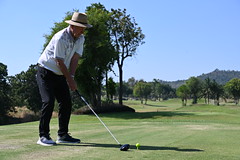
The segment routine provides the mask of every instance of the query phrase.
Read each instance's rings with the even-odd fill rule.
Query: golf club
[[[94,114],[106,129],[117,143],[121,146],[120,149],[122,151],[127,151],[130,147],[130,145],[128,144],[121,145],[120,143],[115,137],[109,129],[100,118],[90,106],[83,96],[81,96],[81,95],[78,91],[77,89],[76,92],[77,94],[82,100],[89,108]]]

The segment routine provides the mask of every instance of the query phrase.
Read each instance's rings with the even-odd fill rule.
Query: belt
[[[49,72],[50,72],[56,76],[63,76],[64,78],[64,75],[59,75],[55,73],[54,72],[47,69],[43,66],[41,64],[37,63],[38,67],[39,67],[48,71]]]

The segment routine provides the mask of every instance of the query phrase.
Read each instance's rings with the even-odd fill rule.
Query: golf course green
[[[140,101],[124,101],[124,104],[136,109],[136,113],[117,113],[99,114],[99,116],[108,127],[121,144],[131,144],[129,151],[120,151],[119,146],[94,115],[72,115],[70,125],[70,132],[73,137],[80,138],[82,142],[79,144],[60,144],[55,146],[47,147],[41,146],[36,144],[38,137],[38,121],[12,125],[6,125],[0,126],[0,160],[66,160],[108,160],[125,160],[127,159],[140,160],[144,159],[149,160],[240,160],[240,106],[237,106],[232,103],[226,103],[219,106],[205,104],[200,102],[196,105],[188,105],[184,107],[181,106],[181,100],[176,99],[161,102],[153,101],[148,101],[147,105],[140,104]],[[53,118],[51,122],[51,137],[56,140],[56,134],[58,127],[58,118]],[[138,150],[135,145],[137,143],[141,144]]]

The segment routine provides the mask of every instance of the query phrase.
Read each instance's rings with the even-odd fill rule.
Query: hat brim
[[[71,25],[82,27],[86,28],[90,28],[93,26],[89,24],[84,24],[77,22],[75,22],[71,20],[66,20],[65,22]]]

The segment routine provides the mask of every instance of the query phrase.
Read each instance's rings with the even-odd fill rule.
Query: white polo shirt
[[[84,36],[82,35],[76,40],[75,41],[70,33],[70,26],[66,28],[58,32],[54,35],[49,43],[43,52],[38,61],[39,64],[45,68],[53,72],[58,75],[63,75],[63,74],[58,66],[57,67],[56,59],[62,59],[67,68],[69,69],[71,60],[75,52],[81,56],[83,52]]]

